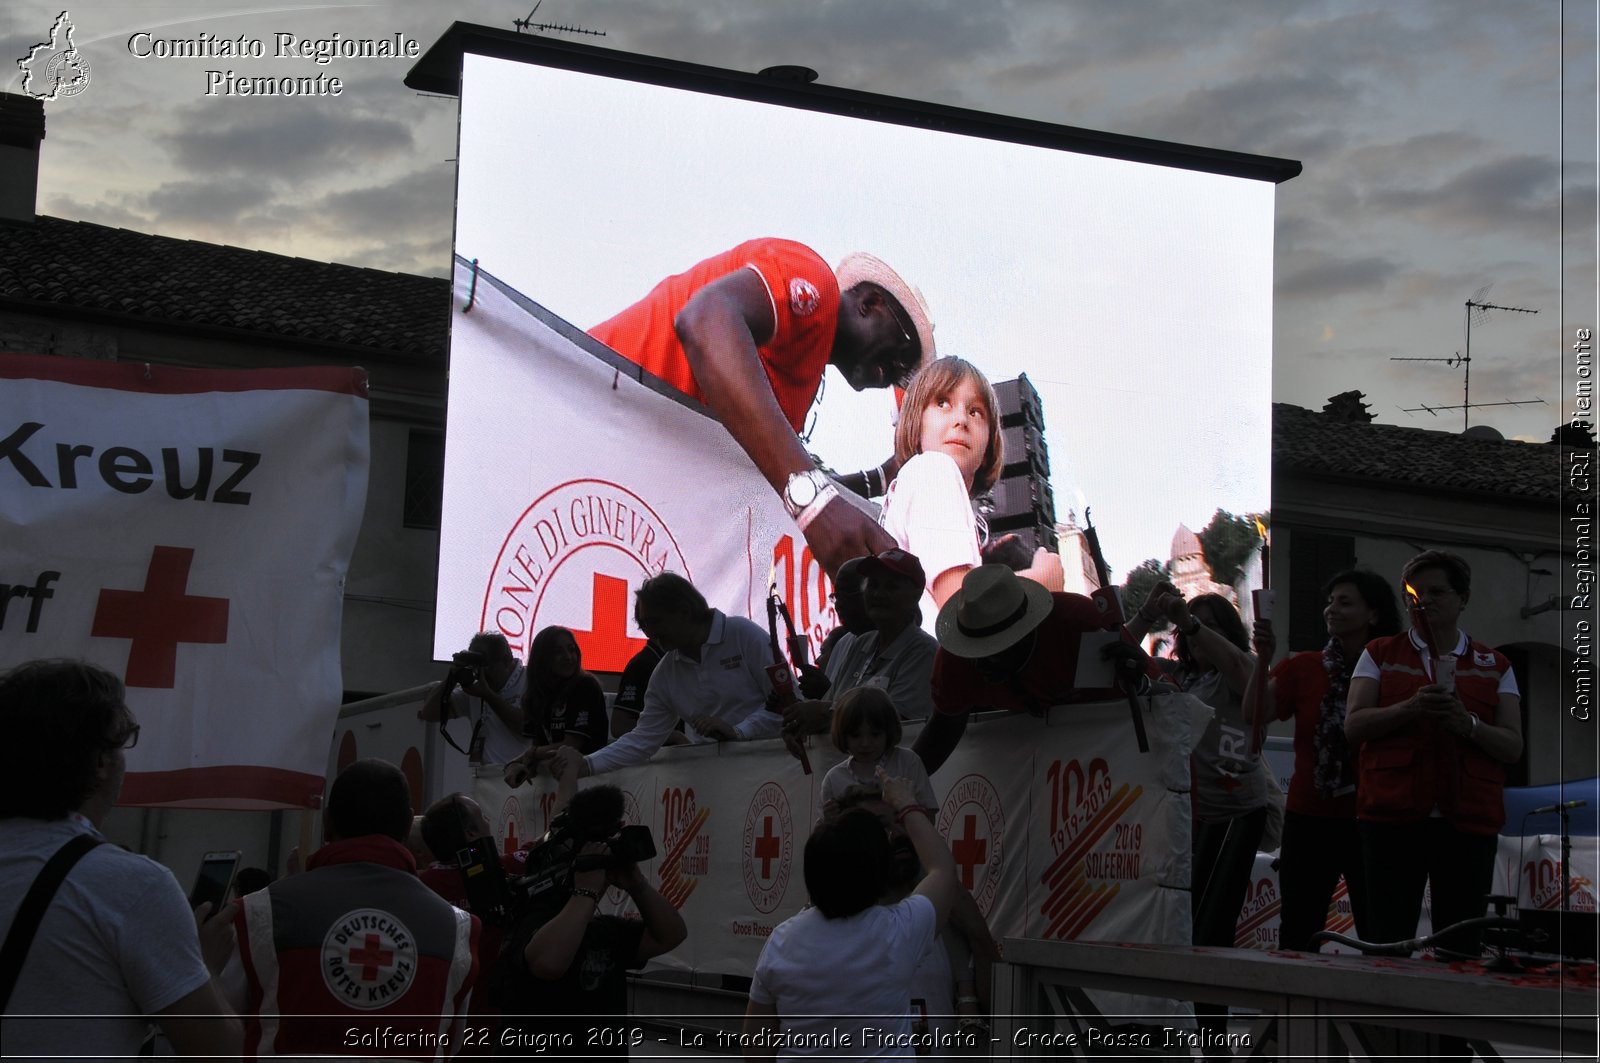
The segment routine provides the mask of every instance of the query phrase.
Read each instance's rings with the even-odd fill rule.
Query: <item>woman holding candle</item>
[[[1322,589],[1328,643],[1321,649],[1292,654],[1273,667],[1261,701],[1260,719],[1294,719],[1295,768],[1288,792],[1278,868],[1282,910],[1279,943],[1285,950],[1316,951],[1312,937],[1325,928],[1329,905],[1341,876],[1346,882],[1358,937],[1369,935],[1366,880],[1356,817],[1356,764],[1345,735],[1346,706],[1353,669],[1369,640],[1397,634],[1402,627],[1394,593],[1387,581],[1371,571],[1349,570],[1334,575]],[[1271,660],[1277,642],[1270,620],[1257,619],[1254,631],[1258,660]],[[1254,676],[1243,700],[1248,718],[1256,706],[1257,680]]]
[[[1522,748],[1519,689],[1507,657],[1469,637],[1458,625],[1470,595],[1470,568],[1464,558],[1431,549],[1411,559],[1401,571],[1410,609],[1410,631],[1371,642],[1363,653],[1350,682],[1345,728],[1350,745],[1358,748],[1357,816],[1370,892],[1371,935],[1382,943],[1402,940],[1415,935],[1425,883],[1431,885],[1432,923],[1436,931],[1485,914],[1499,831],[1505,820],[1503,797],[1505,765],[1520,759]],[[1466,930],[1445,942],[1454,951],[1477,954],[1482,933]]]

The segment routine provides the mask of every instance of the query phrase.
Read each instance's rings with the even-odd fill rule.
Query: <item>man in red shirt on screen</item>
[[[837,487],[813,463],[798,435],[828,365],[833,364],[856,391],[902,384],[934,355],[933,327],[920,293],[880,260],[864,252],[851,253],[834,270],[810,248],[793,241],[765,238],[745,242],[660,282],[643,299],[588,331],[594,336],[653,375],[712,408],[781,498],[830,576],[847,559],[881,552],[896,545],[871,516],[838,499]]]

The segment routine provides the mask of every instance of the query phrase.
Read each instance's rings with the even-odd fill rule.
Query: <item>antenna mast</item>
[[[1403,412],[1428,412],[1436,416],[1438,411],[1460,409],[1463,414],[1463,432],[1469,427],[1469,413],[1472,408],[1542,404],[1544,399],[1516,400],[1473,404],[1470,399],[1471,332],[1474,320],[1486,317],[1489,311],[1500,311],[1537,314],[1537,309],[1497,305],[1481,301],[1491,286],[1485,285],[1465,302],[1465,353],[1458,352],[1447,358],[1417,357],[1392,357],[1390,361],[1427,362],[1443,362],[1452,368],[1459,366],[1464,369],[1463,402],[1460,406],[1430,406],[1426,404],[1413,408],[1402,408]]]
[[[606,36],[606,31],[598,31],[586,28],[553,23],[536,23],[532,21],[534,15],[542,4],[543,0],[538,0],[526,17],[512,20],[514,26],[519,33],[531,31],[536,32],[557,32],[598,36]]]

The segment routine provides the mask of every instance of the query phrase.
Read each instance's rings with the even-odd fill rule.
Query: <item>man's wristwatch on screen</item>
[[[816,469],[790,474],[781,497],[786,510],[803,532],[815,516],[839,494],[837,488],[826,474]]]

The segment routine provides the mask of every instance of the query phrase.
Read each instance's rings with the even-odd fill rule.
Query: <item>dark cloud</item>
[[[273,193],[269,184],[260,180],[236,179],[227,181],[191,180],[168,182],[142,197],[157,231],[169,233],[180,231],[186,226],[200,226],[210,229],[216,226],[237,225],[246,216],[262,217],[262,211],[273,203]]]
[[[390,241],[352,250],[350,260],[365,267],[435,277],[450,277],[452,261],[449,237],[447,233],[435,241]]]
[[[123,197],[104,197],[91,201],[81,200],[70,195],[56,194],[40,189],[36,209],[39,214],[115,227],[145,231],[151,223],[149,216],[120,201]]]
[[[954,103],[965,95],[964,78],[951,72],[967,70],[983,56],[1011,47],[1014,20],[1007,16],[1008,3],[976,5],[959,0],[876,0],[865,5],[854,0],[827,0],[798,4],[754,4],[738,0],[713,0],[687,5],[675,0],[645,2],[592,3],[559,18],[548,6],[540,14],[586,27],[609,30],[611,37],[591,43],[752,72],[776,64],[801,64],[818,70],[820,83]],[[929,64],[929,55],[939,55],[940,63]]]
[[[1376,256],[1338,258],[1315,252],[1307,252],[1285,257],[1275,287],[1276,294],[1286,298],[1319,299],[1359,292],[1379,292],[1399,268],[1395,262]]]
[[[1141,126],[1172,131],[1187,143],[1299,158],[1327,155],[1347,142],[1348,135],[1337,122],[1340,110],[1352,107],[1363,90],[1342,75],[1308,69],[1300,72],[1259,73],[1152,102],[1141,111]]]
[[[218,122],[211,105],[200,105],[190,109],[181,129],[164,137],[180,166],[203,172],[243,173],[261,177],[295,177],[354,163],[367,164],[402,157],[415,147],[409,126],[392,118],[347,113],[341,108],[313,105],[241,113],[236,122]]]
[[[1396,82],[1409,83],[1429,67],[1416,58],[1439,46],[1440,25],[1399,7],[1394,9],[1369,9],[1322,18],[1251,19],[1253,30],[1241,36],[1240,63],[1254,69],[1282,74],[1313,68],[1334,75],[1348,83],[1368,83],[1393,88]]]
[[[390,183],[328,194],[305,209],[304,219],[331,234],[366,240],[374,233],[384,233],[387,237],[402,238],[422,235],[449,241],[455,175],[453,165],[435,164],[403,175]]]
[[[1255,16],[1249,10],[1251,4],[1203,5],[1183,0],[1146,0],[1140,4],[1120,0],[1089,0],[1071,5],[1010,6],[1019,29],[1015,36],[1020,56],[1010,55],[990,74],[989,81],[1003,88],[1036,88],[1087,74],[1096,77],[1123,68],[1182,60],[1195,43],[1244,34],[1243,26]]]
[[[1438,130],[1423,133],[1394,142],[1369,143],[1352,148],[1339,160],[1341,170],[1352,180],[1367,185],[1394,181],[1395,176],[1455,167],[1479,157],[1493,148],[1490,143],[1476,134],[1453,130]]]
[[[1521,153],[1479,163],[1431,187],[1417,186],[1376,190],[1366,197],[1369,206],[1377,211],[1406,216],[1423,223],[1472,232],[1520,229],[1531,236],[1548,237],[1555,234],[1559,221],[1560,195],[1559,166],[1553,157]]]

